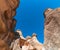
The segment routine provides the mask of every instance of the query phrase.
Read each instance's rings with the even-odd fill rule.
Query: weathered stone
[[[16,20],[12,18],[15,16],[16,12],[16,8],[17,8],[19,4],[19,0],[0,0],[0,39],[1,39],[9,45],[13,40],[15,36],[14,29],[16,22]]]
[[[22,32],[18,30],[17,29],[18,34],[19,32],[20,38],[18,38],[18,39],[13,41],[11,44],[11,48],[13,48],[13,50],[42,50],[42,46],[43,47],[41,43],[38,41],[35,33],[31,36],[33,37],[27,36],[27,38],[23,38]]]
[[[0,50],[10,50],[9,46],[2,40],[0,38]]]
[[[44,38],[45,42],[44,40],[44,46],[46,50],[58,50],[60,47],[60,8],[58,8],[53,10],[51,9],[47,9],[45,12],[45,25],[44,32],[45,40]]]

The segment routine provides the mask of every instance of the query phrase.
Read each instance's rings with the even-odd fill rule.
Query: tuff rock
[[[44,43],[45,50],[60,50],[60,8],[55,9],[51,9],[49,7],[44,13],[45,19],[45,23],[44,27],[45,25],[44,32],[44,37],[45,35],[44,40],[45,40]]]
[[[11,43],[15,39],[15,32],[14,32],[14,28],[16,23],[16,20],[12,18],[15,16],[16,13],[16,9],[18,7],[19,4],[19,0],[0,0],[0,38],[1,40],[0,40],[1,41],[0,44],[2,44],[3,47],[1,47],[1,45],[0,45],[0,50],[7,50],[7,49],[4,49],[3,47],[6,47],[8,45],[9,46],[11,45]],[[8,50],[10,50],[8,49]],[[3,43],[2,43],[3,42]],[[6,45],[5,44],[6,44]]]
[[[18,32],[20,36],[21,37],[17,39],[12,42],[10,48],[13,50],[42,50],[42,46],[43,46],[38,40],[35,33],[34,35],[33,33],[32,37],[28,36],[26,37],[28,38],[21,38],[23,37],[22,32],[18,30],[17,32]]]
[[[60,8],[54,9],[49,8],[45,10],[47,11],[44,12],[44,17],[45,21],[44,26],[44,44],[42,44],[39,42],[35,33],[30,37],[30,36],[25,37],[27,38],[23,37],[23,36],[22,32],[18,30],[15,32],[14,31],[15,26],[16,22],[16,20],[12,18],[15,16],[16,12],[16,8],[17,8],[19,4],[19,0],[0,0],[0,50],[60,50],[60,36],[59,38],[60,34]],[[19,35],[19,38],[16,39],[16,34],[17,36],[18,37]]]

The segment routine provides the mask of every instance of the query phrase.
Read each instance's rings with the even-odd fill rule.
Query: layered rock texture
[[[44,12],[45,18],[45,26],[44,31],[45,39],[44,44],[45,50],[60,50],[60,8],[55,9],[51,9],[49,8]]]
[[[16,12],[16,8],[17,8],[19,4],[19,0],[0,0],[0,50],[60,50],[60,8],[54,9],[52,9],[48,8],[44,13],[45,23],[44,28],[45,26],[44,31],[44,44],[41,44],[38,40],[36,34],[33,34],[32,37],[28,36],[25,38],[23,36],[21,31],[17,30],[17,31],[18,32],[14,32],[14,28],[16,23],[16,20],[12,18],[15,16]],[[17,38],[19,35],[19,39],[18,37],[17,40],[15,35],[17,35]],[[16,34],[14,33],[18,33]]]
[[[0,50],[10,50],[9,46],[6,44],[8,43],[6,43],[2,40],[0,38]]]
[[[3,48],[5,45],[6,48],[8,44],[9,47],[11,43],[14,39],[15,35],[14,29],[16,22],[16,20],[12,18],[15,16],[17,5],[18,7],[19,1],[20,0],[0,0],[0,42],[1,46],[0,44],[0,50],[10,50],[8,49]],[[3,47],[2,47],[2,46],[3,46]]]

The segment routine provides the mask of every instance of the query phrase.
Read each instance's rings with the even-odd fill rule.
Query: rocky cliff
[[[14,28],[16,23],[16,20],[12,18],[15,16],[16,12],[16,8],[17,8],[19,4],[19,0],[0,0],[0,50],[60,50],[60,8],[54,9],[49,8],[47,9],[46,10],[44,13],[45,22],[44,27],[45,27],[44,30],[44,44],[41,44],[38,40],[36,34],[34,34],[30,37],[31,36],[27,36],[26,38],[23,37],[22,32],[18,30],[17,32],[14,32]],[[15,35],[19,36],[18,35],[19,33],[20,37],[16,39],[16,36]],[[16,33],[18,34],[15,34]]]
[[[60,50],[60,8],[55,9],[51,9],[49,8],[44,12],[45,18],[45,24],[44,33],[45,37],[44,46],[46,50]]]
[[[6,48],[2,49],[1,48],[4,48],[2,47],[3,46],[7,47],[6,46],[8,45],[9,47],[11,43],[15,38],[14,39],[15,35],[14,29],[16,22],[16,20],[12,18],[15,16],[16,12],[16,8],[17,8],[19,4],[19,0],[0,0],[0,40],[1,42],[0,43],[1,44],[2,44],[2,46],[1,45],[0,45],[0,48],[0,50],[6,50],[8,49],[4,49]],[[2,43],[3,41],[5,43]]]

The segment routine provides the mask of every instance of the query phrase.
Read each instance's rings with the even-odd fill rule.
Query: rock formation
[[[59,38],[60,34],[60,8],[54,9],[52,9],[48,8],[44,13],[45,22],[44,35],[45,39],[44,37],[45,41],[44,39],[44,44],[41,44],[37,39],[36,34],[33,34],[32,37],[28,36],[26,37],[28,38],[24,38],[21,31],[18,30],[17,32],[14,32],[14,28],[16,23],[16,20],[12,18],[15,16],[16,12],[16,8],[17,8],[19,4],[19,0],[0,0],[0,50],[60,50],[60,36]],[[14,39],[16,38],[15,33],[18,33],[16,34],[17,36],[19,32],[20,37],[18,39]]]
[[[44,44],[45,50],[60,50],[60,8],[54,9],[49,9],[51,8],[47,9],[44,13],[45,17],[45,24],[44,33],[45,39]]]
[[[27,39],[26,37],[25,39],[21,37],[15,40],[11,43],[11,47],[9,47],[13,50],[42,50],[42,45],[37,39],[36,34],[33,34],[32,37],[28,36],[27,35]],[[18,30],[17,32],[22,36],[22,35],[21,31]]]
[[[9,46],[13,40],[15,36],[14,28],[16,23],[16,20],[12,18],[15,16],[16,12],[16,8],[17,8],[19,4],[19,0],[0,0],[0,38],[1,40],[0,41],[3,41],[5,43]],[[0,42],[0,44],[2,44],[3,46],[2,42]],[[1,50],[2,50],[4,49],[0,49]],[[4,45],[4,46],[5,46],[6,45]],[[1,48],[1,45],[0,47]]]
[[[10,50],[9,46],[2,40],[0,38],[0,50]]]

